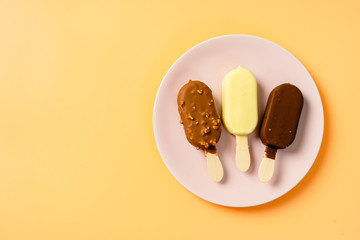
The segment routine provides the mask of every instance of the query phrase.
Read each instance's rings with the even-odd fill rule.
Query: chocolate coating
[[[273,89],[269,96],[260,131],[260,137],[263,143],[268,147],[265,151],[269,158],[275,159],[276,149],[280,149],[285,148],[291,144],[295,137],[301,112],[303,105],[303,96],[300,90],[296,86],[286,83],[288,84],[283,84]],[[271,148],[274,149],[270,151]]]
[[[181,88],[178,94],[177,98],[178,110],[181,118],[180,123],[183,124],[187,140],[198,149],[202,149],[206,152],[216,153],[216,148],[215,146],[219,139],[221,134],[221,128],[220,115],[217,114],[211,89],[205,84],[203,82],[191,80]]]

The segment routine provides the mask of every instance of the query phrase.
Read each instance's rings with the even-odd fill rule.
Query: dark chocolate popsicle
[[[273,89],[269,96],[260,131],[260,137],[262,142],[266,147],[264,157],[259,169],[259,177],[261,181],[266,182],[270,180],[273,174],[274,165],[277,149],[282,149],[287,147],[294,141],[303,105],[303,96],[300,90],[296,86],[286,83],[279,86]]]

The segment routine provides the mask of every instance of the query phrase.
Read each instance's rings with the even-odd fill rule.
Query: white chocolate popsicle
[[[249,70],[239,66],[239,67],[229,72],[224,78],[222,86],[222,117],[225,128],[232,134],[236,136],[236,165],[241,171],[246,172],[250,166],[250,156],[248,142],[248,135],[253,132],[257,125],[258,121],[257,87],[257,83],[253,74]]]

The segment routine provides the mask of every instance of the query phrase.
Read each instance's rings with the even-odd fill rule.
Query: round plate
[[[245,35],[227,35],[214,38],[201,43],[190,49],[175,62],[165,76],[159,88],[154,105],[153,124],[156,143],[161,156],[165,164],[174,177],[187,189],[196,195],[210,202],[221,205],[235,207],[248,207],[262,204],[278,198],[290,190],[301,181],[314,163],[322,141],[324,122],[322,103],[318,90],[310,74],[298,59],[282,47],[268,40],[253,36]],[[263,156],[265,147],[258,136],[259,128],[249,135],[249,143],[251,158],[251,168],[245,173],[241,172],[235,165],[235,137],[222,128],[222,134],[217,146],[218,154],[224,168],[224,179],[219,183],[212,181],[208,174],[205,156],[203,150],[196,150],[186,139],[183,127],[179,122],[180,118],[177,107],[177,94],[181,87],[190,80],[200,80],[206,84],[212,89],[217,111],[221,114],[221,104],[222,80],[229,71],[235,69],[238,65],[247,68],[255,75],[258,85],[258,97],[259,123],[263,115],[268,96],[272,89],[283,83],[290,83],[297,86],[302,92],[304,97],[304,103],[296,137],[293,143],[288,148],[278,150],[273,178],[267,183],[260,182],[257,172]]]

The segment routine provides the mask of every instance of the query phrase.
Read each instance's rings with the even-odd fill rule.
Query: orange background
[[[360,35],[360,2],[355,0],[336,0],[216,1],[34,1],[0,0],[0,240],[115,239],[353,239],[360,239],[359,217],[360,211],[360,162],[358,155],[360,83],[359,77]],[[191,47],[207,39],[220,35],[238,33],[260,36],[279,44],[294,54],[309,70],[319,88],[325,112],[325,129],[322,147],[314,165],[302,182],[286,195],[270,203],[257,207],[236,209],[218,206],[200,199],[181,186],[168,171],[161,159],[155,144],[152,127],[152,112],[157,89],[165,73],[177,58]]]

